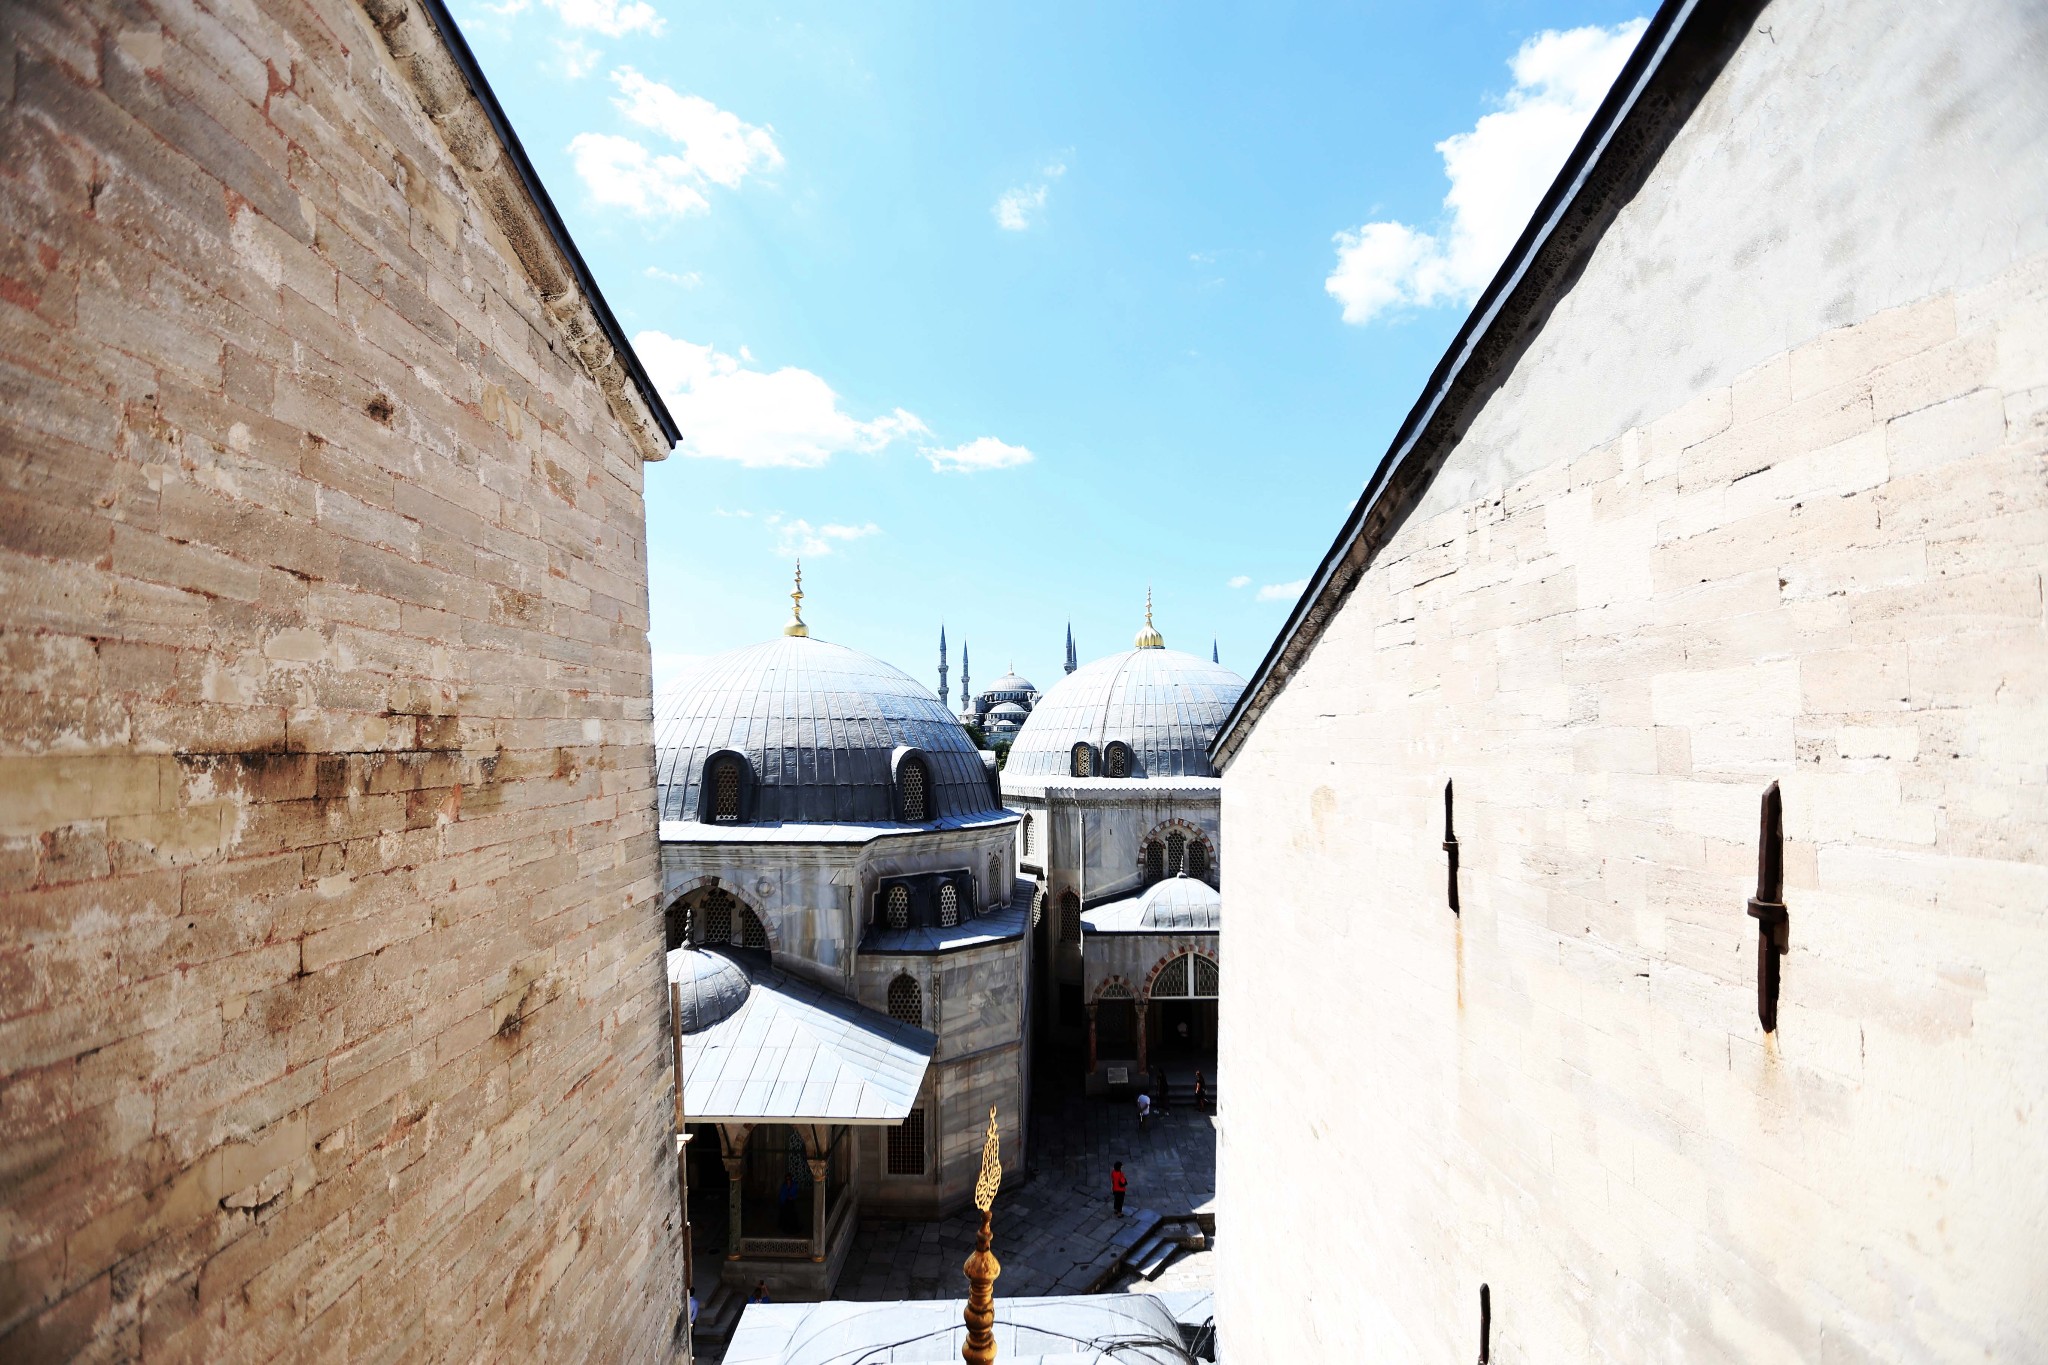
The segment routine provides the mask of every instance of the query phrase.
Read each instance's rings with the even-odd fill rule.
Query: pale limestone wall
[[[553,248],[543,236],[506,246],[506,203],[480,204],[375,29],[345,0],[111,5],[43,1],[0,10],[0,873],[0,1357],[234,1361],[275,1358],[646,1359],[666,1355],[680,1300],[680,1247],[652,808],[642,471],[646,420],[622,421],[616,370],[573,295],[544,304],[532,281]]]
[[[1234,906],[1256,885],[1262,926],[1235,945],[1224,984],[1218,1317],[1231,1362],[1469,1360],[1477,1349],[1479,1284],[1492,1286],[1494,1359],[1520,1361],[2015,1361],[2048,1358],[2048,1191],[2040,1100],[2048,1085],[2048,666],[2041,569],[2048,558],[2048,204],[2041,66],[1997,86],[1964,77],[2028,58],[2020,8],[1779,5],[1752,36],[1473,428],[1424,509],[1397,531],[1224,774]],[[1899,205],[1827,268],[1923,289],[1816,327],[1805,282],[1827,182],[1861,175],[1863,202]],[[1790,945],[1776,1036],[1756,1021],[1754,887],[1759,797],[1772,780],[1784,789]],[[1783,223],[1749,242],[1741,271],[1695,264],[1673,204],[1718,198],[1716,219]],[[1982,233],[1939,245],[1892,229],[1922,211],[1930,175]],[[1670,358],[1609,321],[1657,313],[1743,323],[1704,327]],[[2033,179],[2019,186],[1972,158],[1987,133],[2031,139]],[[1445,907],[1441,787],[1456,779],[1463,917]],[[1618,410],[1610,391],[1640,370],[1645,391],[1684,393],[1640,414]],[[1832,142],[1865,159],[1804,175],[1805,156]],[[1890,123],[1869,120],[1867,86],[1889,92]],[[1738,297],[1692,313],[1700,282]],[[1573,424],[1612,435],[1576,446],[1559,438]],[[1744,352],[1773,327],[1792,344]],[[1709,365],[1718,337],[1741,365]]]

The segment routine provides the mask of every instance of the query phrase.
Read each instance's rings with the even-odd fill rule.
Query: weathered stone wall
[[[680,1299],[680,1247],[653,830],[642,475],[647,423],[622,421],[616,364],[580,330],[581,301],[534,288],[551,242],[504,235],[519,206],[482,202],[419,102],[420,59],[402,69],[361,11],[344,1],[36,3],[0,6],[0,982],[0,1357],[233,1360],[289,1357],[643,1359],[666,1354]]]
[[[1494,1359],[1759,1362],[2035,1359],[2048,1355],[2048,1201],[2040,1097],[2048,1091],[2048,649],[2041,574],[2048,559],[2048,195],[2041,53],[2014,7],[1831,6],[1775,3],[1456,451],[1437,490],[1392,538],[1225,772],[1231,905],[1259,904],[1257,933],[1235,933],[1222,1004],[1219,1320],[1231,1362],[1470,1360],[1478,1349],[1480,1284],[1491,1285]],[[1760,795],[1775,780],[1784,793],[1790,938],[1776,1035],[1757,1023],[1754,893]],[[1752,222],[1739,270],[1714,265],[1727,241],[1686,231],[1692,203],[1713,203],[1712,222]],[[1463,914],[1446,907],[1442,791],[1455,778]],[[1998,209],[2022,190],[1977,158],[2030,139],[2028,211]],[[1824,232],[1830,273],[1885,286],[1816,302],[1804,277]],[[1606,395],[1634,371],[1684,399],[1632,416]],[[1958,232],[1949,258],[1903,229],[1937,199]],[[1842,225],[1828,187],[1840,179],[1897,213]],[[1665,316],[1676,350],[1611,323]],[[1538,443],[1545,434],[1612,423],[1595,444]],[[1905,278],[1926,288],[1868,306]]]

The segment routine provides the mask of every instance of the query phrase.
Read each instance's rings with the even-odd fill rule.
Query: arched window
[[[908,888],[900,884],[889,887],[885,896],[885,910],[888,926],[893,929],[903,929],[908,927],[910,908],[910,893]]]
[[[1175,831],[1168,834],[1166,841],[1166,871],[1168,875],[1179,875],[1186,871],[1186,858],[1187,838],[1182,832]]]
[[[1022,853],[1027,856],[1033,854],[1033,830],[1034,820],[1031,815],[1027,814],[1023,817],[1021,834],[1022,844]]]
[[[902,820],[908,823],[922,823],[928,819],[928,777],[923,761],[909,758],[901,764],[898,777],[901,796]]]
[[[713,761],[711,779],[713,818],[715,822],[724,823],[738,822],[740,816],[741,772],[739,761],[727,756]]]
[[[1091,748],[1085,741],[1074,744],[1072,751],[1071,776],[1085,778],[1093,775],[1093,756]]]
[[[1150,999],[1215,999],[1219,993],[1219,969],[1216,961],[1200,954],[1186,953],[1173,958],[1156,974],[1148,993]]]
[[[1031,904],[1031,927],[1035,929],[1043,920],[1045,903],[1047,899],[1045,889],[1041,886],[1033,894]]]
[[[1060,942],[1077,943],[1081,940],[1080,902],[1076,893],[1070,890],[1062,894],[1061,900]]]
[[[1111,743],[1107,748],[1105,756],[1106,776],[1113,778],[1124,778],[1129,775],[1130,761],[1130,749],[1120,741]]]
[[[1198,839],[1189,844],[1187,852],[1189,876],[1208,882],[1210,875],[1209,849],[1206,842]]]
[[[1010,889],[1004,876],[1004,857],[1000,853],[990,855],[985,901],[985,911],[996,911],[1009,899]]]
[[[1152,840],[1145,843],[1144,850],[1145,882],[1149,886],[1161,880],[1165,874],[1164,850],[1158,841]]]
[[[922,991],[917,982],[906,974],[899,974],[891,983],[887,992],[887,1013],[894,1019],[920,1027],[924,1026],[924,1015]]]
[[[949,882],[941,885],[938,896],[939,922],[941,927],[955,927],[959,922],[959,897],[955,885]]]

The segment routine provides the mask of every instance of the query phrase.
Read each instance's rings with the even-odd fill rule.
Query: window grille
[[[1022,852],[1027,856],[1033,853],[1033,817],[1027,814],[1024,818],[1022,824]]]
[[[1077,895],[1072,891],[1066,891],[1061,898],[1061,913],[1060,938],[1062,942],[1079,943],[1081,936],[1080,902]]]
[[[1206,882],[1210,875],[1209,849],[1206,843],[1198,839],[1190,843],[1187,851],[1189,875]]]
[[[1033,893],[1031,905],[1031,926],[1034,930],[1042,922],[1046,898],[1046,892],[1041,886]]]
[[[910,904],[909,889],[901,884],[889,887],[885,899],[887,924],[893,929],[903,929],[908,927]]]
[[[1148,841],[1144,848],[1145,864],[1145,879],[1148,886],[1161,880],[1164,875],[1164,853],[1161,845],[1156,841]]]
[[[1085,778],[1092,775],[1092,755],[1089,745],[1083,742],[1075,745],[1072,751],[1072,776]]]
[[[766,950],[770,948],[764,925],[751,909],[740,907],[739,931],[739,941],[742,947]]]
[[[903,817],[905,822],[920,823],[926,820],[926,774],[923,764],[913,760],[903,763],[900,774]]]
[[[1186,870],[1186,856],[1187,839],[1183,833],[1176,831],[1168,834],[1166,841],[1166,871],[1168,875],[1179,875]]]
[[[808,1192],[813,1182],[808,1161],[808,1154],[801,1135],[793,1129],[788,1133],[785,1168],[788,1177],[794,1181],[799,1191]]]
[[[906,974],[900,975],[891,982],[887,994],[887,1013],[894,1019],[920,1027],[925,1023],[921,987]]]
[[[1097,996],[1098,1001],[1123,1000],[1128,1000],[1132,998],[1132,994],[1127,983],[1120,980],[1113,980],[1101,988]]]
[[[888,1131],[887,1173],[893,1175],[923,1175],[925,1167],[924,1110],[921,1106],[912,1109],[904,1121]]]
[[[687,906],[679,903],[668,908],[665,917],[665,933],[667,950],[673,951],[690,941],[690,913]]]
[[[712,890],[704,897],[702,905],[702,934],[698,942],[702,944],[725,944],[731,942],[733,935],[732,911],[735,904],[734,898],[721,888]]]
[[[715,764],[713,781],[714,821],[722,823],[736,822],[739,818],[741,776],[738,763],[730,759],[723,759]]]
[[[1199,954],[1187,953],[1175,958],[1159,970],[1148,993],[1151,999],[1213,999],[1218,996],[1219,973],[1216,961]]]
[[[1217,962],[1209,958],[1197,955],[1190,958],[1193,965],[1193,987],[1191,993],[1195,998],[1217,998],[1220,994],[1220,970]]]
[[[1188,957],[1184,955],[1170,961],[1156,978],[1150,993],[1154,998],[1185,998],[1188,994]]]
[[[1109,746],[1106,757],[1107,776],[1111,778],[1123,778],[1127,776],[1128,766],[1128,750],[1120,743]]]
[[[1000,853],[990,857],[984,911],[992,911],[998,909],[1009,899],[1009,888],[1003,875],[1005,861]]]
[[[959,900],[956,888],[951,882],[941,886],[938,899],[939,909],[939,922],[941,927],[955,927],[959,921]]]

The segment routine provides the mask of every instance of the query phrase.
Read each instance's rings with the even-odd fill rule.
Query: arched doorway
[[[1213,1075],[1217,1035],[1217,1002],[1220,982],[1219,965],[1215,958],[1190,950],[1168,960],[1154,972],[1147,997],[1147,1032],[1153,1056],[1170,1068],[1205,1068]]]

